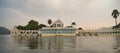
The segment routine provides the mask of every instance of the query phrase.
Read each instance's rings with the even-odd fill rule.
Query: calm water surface
[[[28,36],[30,37],[26,36],[13,36],[13,37],[10,35],[0,35],[0,53],[120,53],[120,36],[112,35],[103,35],[93,36],[95,35],[91,36],[67,36],[69,37],[62,36],[58,36],[44,37]]]

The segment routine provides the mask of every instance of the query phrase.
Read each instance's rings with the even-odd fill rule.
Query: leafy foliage
[[[74,23],[73,21],[71,25],[76,25],[75,21]]]
[[[46,25],[42,24],[39,25],[40,30],[42,27],[46,27]]]
[[[18,28],[16,29],[23,30],[24,28],[24,27],[20,25],[16,27]]]
[[[114,9],[112,13],[112,15],[115,19],[116,18],[119,16],[119,11],[116,9]]]
[[[17,29],[22,30],[37,30],[43,28],[41,27],[46,27],[46,25],[42,24],[38,25],[40,24],[38,22],[34,20],[30,20],[26,26],[20,26],[22,25],[17,26]]]
[[[80,26],[78,29],[79,30],[83,30]]]
[[[112,13],[113,18],[115,18],[116,26],[117,24],[117,18],[119,15],[119,11],[116,9],[114,9]]]
[[[38,30],[39,29],[38,26],[38,22],[33,20],[32,20],[30,21],[29,22],[27,26],[26,24],[26,29],[31,30]]]
[[[114,26],[113,25],[113,29],[115,29],[120,28],[120,22],[118,25]]]
[[[50,25],[52,24],[52,20],[50,18],[48,21],[49,26]]]
[[[77,24],[74,22],[72,22],[71,25],[73,27]]]

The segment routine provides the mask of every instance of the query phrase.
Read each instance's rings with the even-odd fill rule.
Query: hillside
[[[3,27],[0,26],[0,35],[3,34],[10,34],[10,32],[7,28]]]

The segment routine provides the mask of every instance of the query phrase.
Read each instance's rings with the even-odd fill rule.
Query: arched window
[[[29,32],[26,33],[29,34]]]
[[[22,34],[23,34],[22,30],[21,33]]]

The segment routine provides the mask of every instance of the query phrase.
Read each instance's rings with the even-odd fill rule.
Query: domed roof
[[[59,19],[58,18],[55,22],[55,23],[59,22],[57,23],[61,23],[63,22]]]
[[[63,24],[61,20],[59,19],[57,19],[53,24],[52,26],[55,27],[63,27]]]

